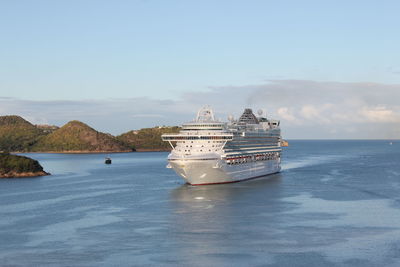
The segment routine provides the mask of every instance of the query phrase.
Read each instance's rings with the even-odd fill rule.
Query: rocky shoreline
[[[18,154],[41,154],[39,153],[48,154],[107,154],[122,153],[126,153],[145,152],[169,152],[171,151],[170,147],[169,149],[165,149],[161,148],[160,149],[154,148],[150,149],[137,149],[134,151],[77,151],[48,151],[34,152],[14,151],[11,153]]]
[[[32,152],[14,151],[10,153],[19,154],[61,154],[104,154],[123,153],[131,153],[136,151],[128,151],[81,151],[77,150],[75,151],[48,151]]]
[[[44,176],[51,175],[51,174],[44,171],[34,172],[26,172],[20,173],[13,171],[12,172],[4,173],[5,174],[0,174],[0,178],[22,178],[39,177]]]

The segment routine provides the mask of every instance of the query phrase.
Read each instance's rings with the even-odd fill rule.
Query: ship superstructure
[[[215,119],[213,112],[208,105],[198,111],[196,120],[182,125],[182,130],[177,134],[162,134],[162,139],[169,142],[173,148],[168,157],[168,168],[172,168],[190,184],[197,185],[228,183],[236,182],[260,177],[280,171],[281,138],[279,121],[267,119],[260,110],[256,117],[250,109],[245,109],[239,119],[235,120],[230,115],[229,122],[221,122]]]

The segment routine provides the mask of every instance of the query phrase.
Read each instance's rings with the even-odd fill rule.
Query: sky
[[[0,115],[17,114],[34,123],[46,123],[61,126],[72,119],[80,120],[101,131],[118,134],[134,129],[159,125],[178,125],[193,118],[198,108],[210,103],[222,121],[231,113],[237,118],[245,107],[265,110],[269,117],[281,120],[283,136],[290,139],[400,139],[400,26],[400,1],[268,1],[223,1],[160,1],[149,0],[113,1],[40,1],[0,0]]]

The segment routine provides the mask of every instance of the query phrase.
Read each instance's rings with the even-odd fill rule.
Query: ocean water
[[[289,147],[284,149],[281,173],[260,179],[234,184],[194,187],[186,185],[172,170],[165,168],[167,153],[157,152],[112,154],[113,165],[105,165],[103,154],[30,154],[29,156],[39,160],[46,170],[54,175],[37,178],[13,179],[0,179],[0,266],[369,266],[400,266],[400,140],[391,145],[386,141],[291,141]]]

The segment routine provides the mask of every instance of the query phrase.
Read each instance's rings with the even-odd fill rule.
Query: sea
[[[400,141],[376,140],[311,141],[289,140],[290,146],[283,149],[282,172],[262,178],[234,184],[199,186],[186,185],[171,169],[167,169],[166,152],[148,152],[109,154],[27,154],[38,161],[51,176],[34,178],[0,179],[0,266],[308,266],[400,266]],[[112,157],[112,165],[103,164],[106,156]]]

